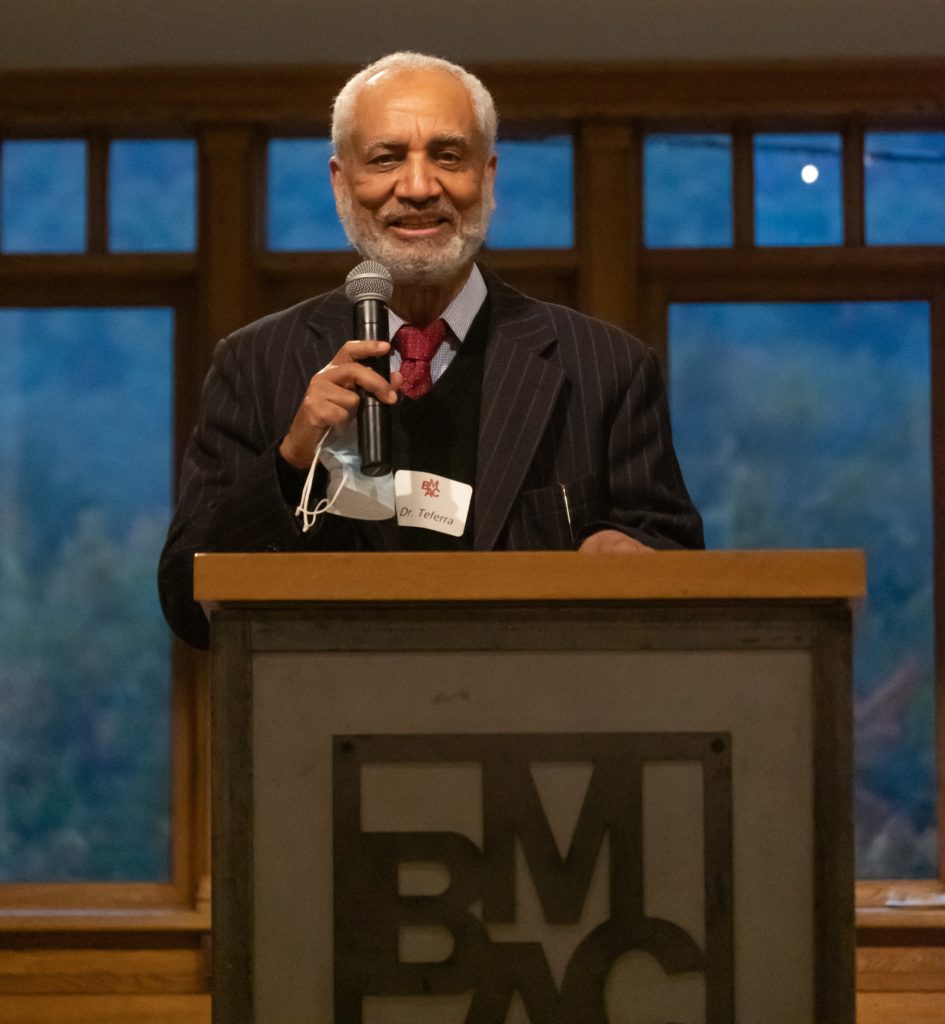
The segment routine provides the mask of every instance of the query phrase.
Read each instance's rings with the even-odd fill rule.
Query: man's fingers
[[[303,405],[308,407],[313,413],[316,421],[321,418],[324,410],[334,407],[338,407],[347,415],[354,411],[358,405],[359,399],[353,388],[329,379],[325,379],[310,387],[303,401]]]
[[[391,347],[389,342],[383,341],[365,341],[349,340],[334,356],[330,365],[335,365],[354,362],[387,354]]]
[[[396,391],[402,378],[400,374],[394,374],[390,382],[370,368],[357,361],[347,358],[337,361],[344,351],[343,348],[333,361],[321,370],[311,381],[309,392],[320,393],[328,384],[348,389],[353,392],[357,387],[375,395],[378,399],[389,404],[396,401]],[[353,344],[375,344],[354,342]]]
[[[586,538],[579,547],[579,551],[586,553],[599,554],[640,553],[653,553],[653,550],[634,538],[615,530],[607,529],[593,534]]]

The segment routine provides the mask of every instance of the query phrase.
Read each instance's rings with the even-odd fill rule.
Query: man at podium
[[[361,70],[334,100],[330,170],[339,215],[353,247],[388,281],[388,341],[353,338],[352,301],[342,288],[242,327],[219,343],[203,391],[200,420],[184,456],[178,503],[159,568],[162,605],[174,632],[198,647],[209,643],[206,617],[192,598],[193,556],[197,551],[578,550],[602,553],[703,546],[702,524],[685,488],[673,447],[661,369],[656,354],[628,333],[569,309],[527,298],[476,263],[494,207],[496,113],[492,98],[479,80],[457,65],[414,53],[394,53]],[[389,409],[390,473],[363,473],[355,425],[359,408],[371,402]],[[389,356],[390,380],[376,369]]]

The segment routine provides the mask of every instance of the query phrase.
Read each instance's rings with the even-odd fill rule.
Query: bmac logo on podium
[[[616,1024],[645,1020],[668,1024],[730,1024],[734,1021],[732,887],[731,736],[727,733],[659,733],[383,735],[333,736],[334,1020],[348,1024]]]

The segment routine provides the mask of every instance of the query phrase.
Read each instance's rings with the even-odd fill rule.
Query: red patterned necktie
[[[447,325],[444,319],[437,319],[422,327],[406,324],[400,327],[394,336],[393,345],[401,357],[400,373],[404,376],[400,393],[409,398],[418,398],[426,394],[432,387],[432,380],[430,370],[430,361],[446,336]]]

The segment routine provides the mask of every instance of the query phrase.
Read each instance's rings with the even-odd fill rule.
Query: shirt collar
[[[464,340],[476,316],[480,310],[487,296],[487,287],[478,265],[473,264],[471,271],[462,289],[446,308],[441,316],[446,322],[455,338],[460,342]],[[392,339],[396,331],[406,322],[393,311],[389,309],[389,332]]]

